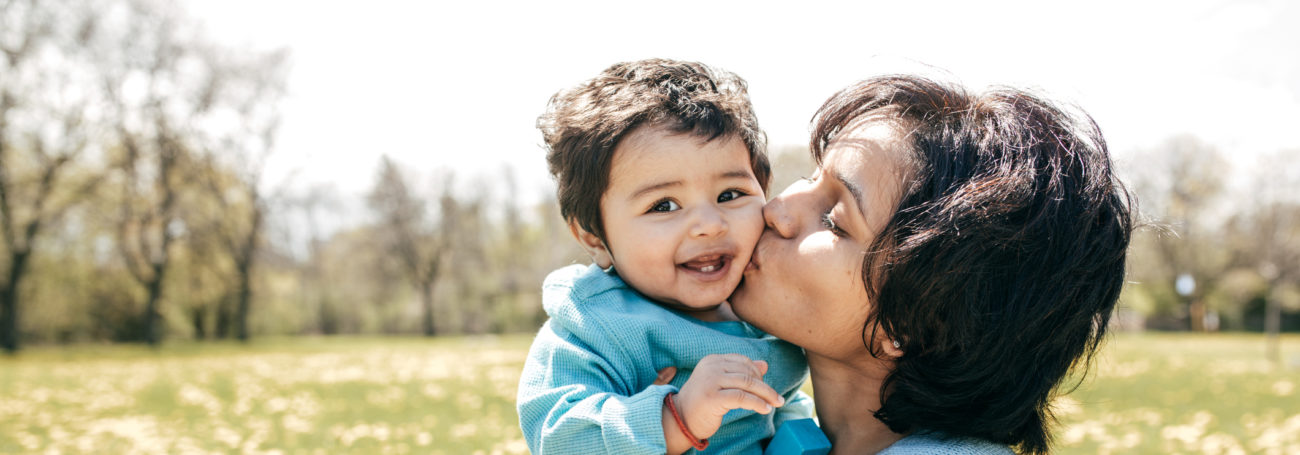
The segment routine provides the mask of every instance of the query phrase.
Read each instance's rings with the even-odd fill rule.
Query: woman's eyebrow
[[[831,173],[837,181],[839,181],[850,193],[853,197],[857,206],[859,213],[864,216],[867,212],[865,209],[863,192],[862,187],[853,182],[838,172],[832,171]]]

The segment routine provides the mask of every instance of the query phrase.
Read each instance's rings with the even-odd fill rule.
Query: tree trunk
[[[155,263],[153,267],[153,279],[147,284],[148,294],[148,298],[145,311],[146,325],[146,342],[152,346],[157,346],[161,339],[161,320],[158,308],[161,299],[163,279],[166,271],[166,264]]]
[[[1203,301],[1198,297],[1192,297],[1189,303],[1189,309],[1190,329],[1194,332],[1206,332],[1204,323],[1206,314],[1206,309]]]
[[[1266,296],[1265,307],[1266,356],[1266,357],[1276,364],[1281,366],[1281,359],[1279,345],[1279,338],[1281,323],[1281,306],[1277,299],[1270,296]]]
[[[251,283],[259,236],[262,227],[263,213],[264,207],[261,203],[259,194],[255,188],[250,192],[254,202],[252,210],[250,227],[236,255],[239,286],[237,297],[236,320],[236,336],[239,341],[246,342],[249,338],[248,322],[251,303]]]
[[[212,338],[221,340],[228,339],[231,335],[232,315],[229,306],[230,306],[228,294],[223,294],[217,305],[215,317],[215,325]]]
[[[11,264],[9,276],[4,288],[0,290],[0,346],[9,353],[14,353],[20,348],[18,291],[21,279],[24,273],[27,260],[31,252],[27,250],[20,250],[12,253],[11,258]]]
[[[238,265],[238,285],[237,304],[235,320],[236,328],[236,336],[239,341],[245,342],[249,339],[248,324],[248,320],[250,307],[251,291],[251,281],[252,267],[251,260],[240,261],[246,263]]]
[[[423,331],[425,336],[434,336],[435,332],[433,312],[434,284],[432,281],[425,281],[420,287],[422,313]]]
[[[201,306],[200,307],[196,307],[191,310],[191,322],[194,332],[194,338],[197,340],[204,340],[206,337],[206,309]]]
[[[19,347],[16,334],[17,326],[16,295],[13,291],[17,286],[7,286],[0,288],[0,345],[6,352],[11,354],[17,351]]]
[[[337,316],[326,299],[318,299],[319,304],[318,306],[319,330],[324,335],[333,335],[339,333],[340,329],[340,325]]]

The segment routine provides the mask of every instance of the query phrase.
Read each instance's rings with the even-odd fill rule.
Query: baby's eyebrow
[[[643,187],[632,193],[629,199],[632,200],[638,199],[647,193],[666,188],[684,185],[682,181],[678,180],[676,181],[660,182]],[[717,179],[750,179],[752,175],[748,170],[738,169],[734,169],[717,174]]]
[[[632,194],[629,198],[631,200],[637,199],[647,193],[666,188],[683,185],[683,181],[676,181],[662,182],[643,187]]]
[[[752,174],[747,170],[740,169],[736,169],[720,173],[718,176],[719,179],[747,179],[751,178]]]

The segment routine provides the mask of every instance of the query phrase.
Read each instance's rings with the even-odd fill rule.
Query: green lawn
[[[81,346],[69,348],[32,348],[12,358],[0,357],[0,453],[414,453],[481,454],[527,452],[516,424],[513,401],[517,379],[530,339],[526,336],[433,339],[397,338],[311,338],[256,341],[253,345],[174,343],[157,350],[134,346]],[[1278,368],[1263,359],[1263,340],[1259,335],[1147,335],[1115,336],[1082,388],[1058,402],[1058,453],[1300,453],[1300,336],[1285,337],[1282,351],[1289,365]]]

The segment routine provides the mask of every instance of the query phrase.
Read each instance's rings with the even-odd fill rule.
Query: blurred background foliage
[[[234,49],[205,38],[175,4],[165,2],[0,0],[0,295],[0,346],[11,352],[25,345],[98,341],[159,343],[169,339],[208,340],[307,334],[472,334],[534,331],[544,319],[537,292],[548,270],[585,259],[569,234],[550,195],[524,197],[511,167],[491,176],[461,175],[450,169],[415,169],[376,153],[380,165],[369,193],[358,199],[328,185],[298,186],[291,177],[273,181],[265,172],[267,159],[276,153],[288,52]],[[1133,243],[1127,287],[1115,323],[1123,330],[1300,331],[1300,151],[1220,150],[1192,136],[1179,136],[1117,164],[1136,201],[1144,224]],[[776,172],[772,195],[812,169],[806,147],[774,146],[770,151]]]

